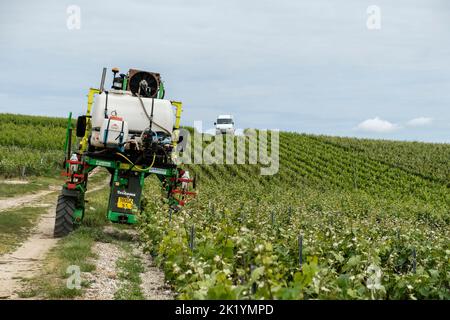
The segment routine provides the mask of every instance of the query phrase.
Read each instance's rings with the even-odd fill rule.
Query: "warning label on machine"
[[[125,209],[129,209],[131,210],[133,206],[133,199],[129,198],[122,197],[118,197],[117,206],[118,208]]]

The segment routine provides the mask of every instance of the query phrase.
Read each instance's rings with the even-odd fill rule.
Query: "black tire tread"
[[[60,195],[59,194],[57,203],[55,220],[54,233],[55,238],[63,237],[67,235],[74,230],[73,216],[74,212],[76,208],[76,198]]]

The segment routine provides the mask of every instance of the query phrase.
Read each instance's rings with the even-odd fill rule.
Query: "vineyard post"
[[[244,271],[246,268],[246,258],[245,254],[243,255],[242,256],[242,264]],[[245,282],[244,275],[241,275],[240,278],[240,283],[243,285]]]
[[[23,166],[21,172],[21,176],[24,177],[25,177],[26,168],[27,167]]]
[[[274,211],[272,209],[271,214],[271,223],[273,227],[274,225],[275,219],[274,215]]]
[[[174,209],[170,208],[169,211],[169,222],[171,222],[172,218],[172,210]]]
[[[299,234],[298,239],[298,247],[299,253],[298,251],[299,257],[299,265],[301,271],[302,269],[302,262],[303,262],[302,260],[303,238],[302,234]]]
[[[190,231],[190,237],[189,246],[192,252],[194,249],[194,241],[195,233],[195,229],[194,225],[192,225]]]
[[[252,287],[251,290],[252,294],[255,294],[256,292],[257,287],[256,285],[256,281],[252,283]],[[252,273],[254,271],[255,267],[252,263],[250,266],[250,273]]]
[[[415,275],[416,271],[416,248],[414,247],[412,252],[413,260],[413,272]]]

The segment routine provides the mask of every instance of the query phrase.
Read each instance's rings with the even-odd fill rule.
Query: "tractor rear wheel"
[[[67,235],[74,230],[74,223],[73,218],[76,207],[76,198],[63,195],[59,195],[56,209],[56,213],[54,231],[54,238],[62,237]]]

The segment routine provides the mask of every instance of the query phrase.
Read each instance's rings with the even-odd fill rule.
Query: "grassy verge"
[[[81,289],[69,289],[67,285],[67,280],[72,274],[68,272],[68,267],[73,265],[79,267],[81,272],[91,272],[96,269],[92,261],[95,257],[92,247],[95,241],[111,242],[109,236],[104,234],[102,228],[107,222],[105,215],[109,189],[105,188],[87,196],[89,201],[83,224],[68,236],[60,240],[56,246],[52,249],[44,260],[43,269],[40,275],[26,280],[25,290],[19,293],[20,297],[24,298],[67,299],[81,296],[83,292],[83,288],[87,287],[89,283],[81,281]]]
[[[140,276],[141,273],[144,272],[144,266],[142,261],[139,256],[132,253],[132,247],[128,244],[122,245],[124,252],[128,252],[130,253],[126,256],[118,259],[117,263],[116,263],[118,271],[118,277],[121,282],[121,284],[114,297],[117,300],[140,300],[144,299],[140,286],[142,282]]]
[[[40,215],[46,212],[49,209],[45,207],[34,207],[28,206],[0,212],[0,255],[14,250],[28,236],[30,231],[36,224]],[[27,184],[7,184],[0,182],[0,195],[6,197],[11,197],[23,194],[36,192],[41,190],[45,190],[48,186],[53,185],[62,184],[61,178],[43,177],[33,177],[29,179]],[[92,202],[87,205],[86,219],[83,224],[94,228],[98,226],[104,225],[106,220],[104,216],[105,208],[105,200],[108,196],[105,191],[98,191],[87,196]],[[108,174],[106,171],[100,171],[93,176],[90,180],[92,186],[104,182]],[[39,203],[49,203],[54,204],[55,200],[55,194],[50,194],[39,200]]]
[[[45,177],[41,176],[39,177],[33,176],[31,177],[27,177],[23,179],[16,178],[12,179],[0,179],[0,199],[4,199],[12,197],[20,196],[26,194],[35,193],[40,191],[45,190],[51,185],[61,186],[64,182],[64,178],[59,176],[49,177]],[[110,174],[104,169],[100,169],[97,173],[89,177],[89,188],[95,185],[103,183]],[[8,180],[12,180],[23,181],[22,183],[7,183]]]
[[[68,236],[60,240],[47,256],[45,260],[43,269],[39,275],[25,281],[25,289],[18,295],[23,298],[56,299],[69,299],[83,296],[84,289],[90,286],[88,282],[81,282],[81,289],[70,289],[66,286],[71,273],[67,272],[69,266],[74,265],[79,266],[81,272],[91,272],[95,270],[95,260],[96,256],[92,249],[95,242],[113,243],[121,247],[124,252],[129,252],[126,257],[117,261],[117,273],[121,286],[115,295],[115,299],[144,299],[140,287],[141,280],[139,275],[144,269],[141,259],[132,254],[130,242],[134,241],[133,237],[125,230],[131,227],[124,225],[113,225],[112,230],[106,230],[105,226],[109,223],[105,215],[110,188],[106,187],[86,195],[86,212],[82,225]],[[88,190],[99,184],[103,184],[109,174],[105,171],[100,171],[91,178]]]
[[[95,258],[91,248],[93,242],[93,238],[89,229],[82,227],[80,229],[60,241],[56,247],[52,249],[46,259],[42,274],[38,277],[27,280],[28,284],[26,289],[18,294],[20,297],[25,298],[35,297],[39,295],[45,298],[52,299],[57,299],[72,298],[81,294],[83,290],[77,289],[69,289],[67,285],[67,279],[72,274],[68,272],[68,267],[72,265],[79,266],[81,272],[90,272],[95,269],[95,265],[89,262],[91,258]],[[80,286],[84,287],[89,284],[82,282]]]
[[[0,255],[11,251],[17,247],[26,238],[30,231],[36,224],[38,218],[42,212],[45,212],[46,208],[38,207],[40,208],[30,207],[22,207],[14,210],[0,212]]]
[[[8,180],[0,180],[0,199],[5,198],[13,197],[45,190],[51,185],[59,185],[63,183],[60,177],[32,177],[21,180],[27,183],[17,184],[4,183]],[[18,180],[17,178],[13,180]]]

